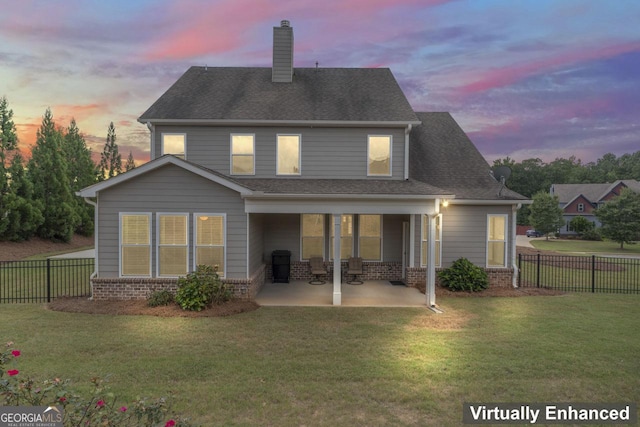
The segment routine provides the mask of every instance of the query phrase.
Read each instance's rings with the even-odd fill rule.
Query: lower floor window
[[[188,270],[188,214],[158,214],[158,275],[173,277],[186,275]]]
[[[151,276],[151,243],[150,234],[151,214],[120,214],[120,268],[122,276]]]
[[[359,215],[359,256],[365,260],[380,261],[382,258],[382,215]]]
[[[220,214],[216,215],[212,214],[195,214],[195,266],[202,265],[209,265],[213,267],[222,278],[225,274],[225,216]]]
[[[489,214],[487,221],[487,230],[488,234],[487,243],[487,267],[506,267],[506,246],[507,227],[508,219],[507,215],[493,215]]]
[[[324,257],[324,220],[325,216],[322,214],[303,214],[302,217],[301,233],[302,259],[308,260],[313,257]]]

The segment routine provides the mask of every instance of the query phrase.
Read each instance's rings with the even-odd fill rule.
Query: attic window
[[[378,136],[370,135],[368,138],[368,155],[367,176],[391,176],[391,158],[392,136]]]
[[[183,159],[186,159],[186,134],[179,134],[163,133],[161,143],[161,154],[163,155],[170,154]]]
[[[583,203],[579,203],[577,206],[577,211],[580,212],[584,212],[584,205]]]

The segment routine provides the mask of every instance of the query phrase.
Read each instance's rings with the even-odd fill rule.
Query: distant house
[[[613,183],[577,184],[552,184],[550,191],[551,195],[558,196],[560,209],[561,207],[563,211],[563,217],[566,222],[565,226],[560,230],[560,234],[569,235],[577,234],[571,228],[570,224],[571,220],[577,216],[583,216],[597,227],[601,226],[595,215],[595,209],[614,197],[618,196],[623,188],[628,188],[640,194],[640,182],[633,180],[619,180]]]
[[[414,112],[389,69],[293,67],[293,30],[286,21],[273,29],[273,67],[190,67],[138,120],[150,129],[151,161],[133,170],[84,189],[77,193],[96,205],[96,274],[92,281],[93,298],[143,298],[154,289],[175,287],[177,279],[201,264],[216,265],[223,280],[234,285],[237,297],[252,298],[272,276],[271,253],[281,249],[291,253],[291,280],[310,280],[309,258],[322,257],[333,281],[333,303],[339,305],[349,257],[361,257],[364,261],[362,280],[402,280],[410,286],[426,286],[426,305],[435,305],[435,269],[448,266],[461,256],[488,270],[493,285],[511,286],[515,277],[515,237],[517,209],[529,201],[492,178],[490,167],[450,114],[442,112]]]

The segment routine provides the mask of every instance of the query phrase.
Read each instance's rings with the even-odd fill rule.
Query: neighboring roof
[[[618,180],[613,183],[599,183],[577,184],[552,184],[551,189],[551,193],[559,197],[559,202],[565,204],[570,202],[578,196],[582,195],[594,204],[600,201],[608,194],[620,183],[622,183],[630,189],[640,194],[640,182],[635,180]]]
[[[412,128],[410,135],[410,177],[453,193],[456,199],[487,200],[528,200],[527,198],[505,187],[494,178],[489,165],[465,133],[449,113],[443,112],[437,112],[425,113],[415,113],[422,124]]]
[[[390,70],[386,68],[294,68],[293,83],[272,83],[272,68],[222,67],[194,67],[188,69],[138,120],[143,123],[149,121],[158,123],[187,121],[212,123],[245,122],[269,122],[293,124],[297,122],[336,122],[378,124],[418,124],[417,119],[409,103]]]

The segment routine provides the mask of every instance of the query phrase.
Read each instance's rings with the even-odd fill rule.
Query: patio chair
[[[322,257],[311,257],[309,261],[310,269],[311,269],[311,273],[315,277],[308,283],[314,285],[321,285],[326,283],[326,280],[321,279],[320,276],[322,275],[327,276],[328,272],[326,268]]]
[[[348,266],[347,275],[353,275],[352,281],[347,281],[348,284],[359,285],[363,283],[363,281],[357,277],[363,274],[363,262],[361,257],[350,257],[348,261]]]

